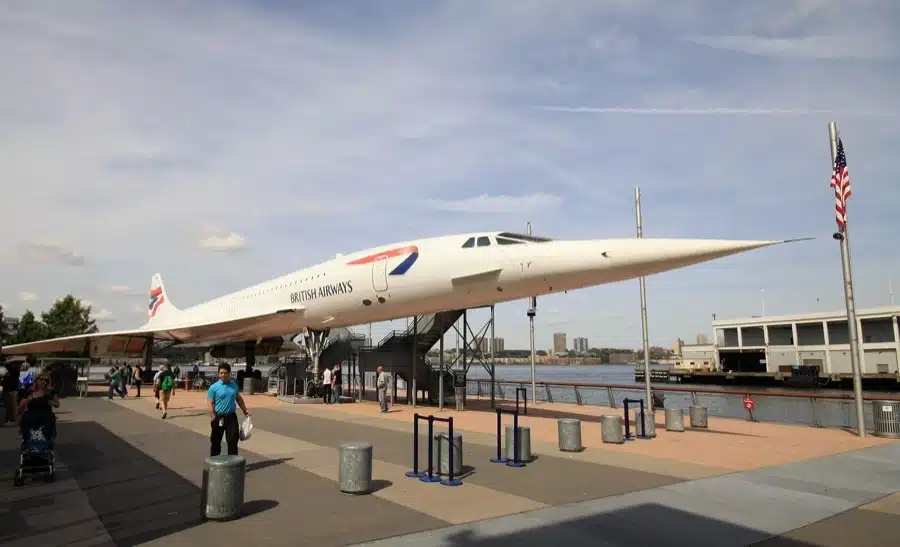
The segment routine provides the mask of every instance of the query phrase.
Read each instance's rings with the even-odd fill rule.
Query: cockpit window
[[[523,242],[536,243],[548,242],[553,241],[551,238],[542,237],[530,235],[506,232],[497,234],[499,243],[499,238],[518,240]]]
[[[526,242],[501,237],[497,237],[497,243],[500,245],[506,245],[523,244]]]
[[[475,237],[472,237],[467,240],[462,246],[462,248],[470,248],[475,246]]]
[[[489,246],[490,244],[490,238],[486,236],[482,236],[477,238],[477,246],[480,247]]]

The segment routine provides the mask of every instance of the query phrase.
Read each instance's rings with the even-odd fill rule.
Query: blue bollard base
[[[505,458],[500,457],[502,458],[492,458],[491,457],[490,462],[495,463],[507,463],[508,460]]]
[[[425,474],[421,472],[410,471],[405,474],[406,477],[411,478],[419,478],[421,477]]]
[[[462,480],[456,479],[451,480],[447,479],[445,479],[441,481],[441,485],[448,486],[459,486],[463,484]]]
[[[440,482],[441,480],[439,476],[435,475],[430,476],[426,475],[424,475],[420,477],[421,482],[431,483]]]
[[[507,466],[517,468],[525,467],[526,465],[525,463],[521,462],[517,462],[510,460],[506,463]]]

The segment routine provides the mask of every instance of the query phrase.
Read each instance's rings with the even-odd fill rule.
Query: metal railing
[[[754,399],[755,407],[753,414],[755,421],[810,425],[816,427],[855,428],[856,422],[852,393],[846,393],[788,390],[764,390],[748,388],[722,388],[698,386],[653,386],[654,398],[664,397],[664,408],[680,408],[685,411],[692,405],[706,406],[710,416],[744,419],[749,417],[742,400],[748,396]],[[633,398],[644,391],[643,385],[625,384],[604,384],[561,382],[536,382],[536,400],[541,402],[599,406],[618,409],[625,398]],[[528,399],[531,400],[531,383],[524,381],[496,381],[496,397],[502,400],[515,395],[515,388],[525,388]],[[866,429],[873,429],[872,401],[900,401],[900,394],[892,393],[865,394]],[[489,397],[491,380],[487,379],[467,379],[466,394],[472,396]]]

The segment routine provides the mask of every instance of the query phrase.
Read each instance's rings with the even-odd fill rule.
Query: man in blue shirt
[[[226,363],[221,363],[218,368],[219,380],[209,387],[208,394],[208,411],[211,418],[210,456],[218,456],[221,452],[221,443],[224,434],[229,455],[238,455],[239,427],[236,411],[236,406],[240,407],[245,416],[250,416],[236,382],[231,379],[231,366]]]

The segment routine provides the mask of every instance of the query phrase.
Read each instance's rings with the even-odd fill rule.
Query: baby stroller
[[[22,417],[22,423],[21,427],[22,441],[20,461],[14,480],[14,486],[20,486],[24,485],[26,475],[43,475],[46,482],[53,482],[55,478],[55,454],[54,449],[56,432],[55,423],[55,418],[52,413],[36,412],[27,411]]]

